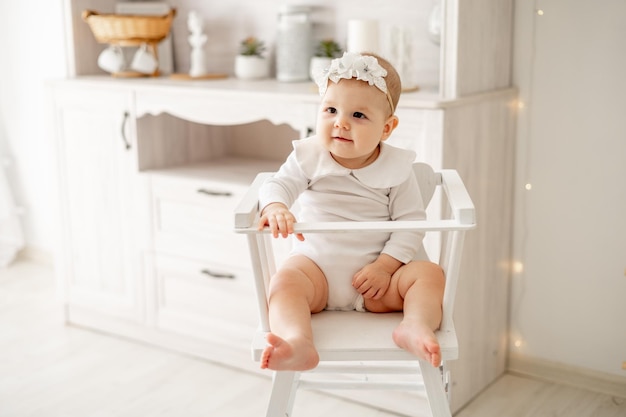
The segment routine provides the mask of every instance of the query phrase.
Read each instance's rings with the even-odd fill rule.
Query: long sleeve
[[[278,202],[284,203],[287,207],[291,207],[299,196],[307,187],[309,182],[297,163],[295,152],[292,152],[276,174],[267,180],[262,186],[259,193],[259,202],[261,209],[271,203]]]
[[[395,221],[412,220],[422,220],[426,218],[426,214],[423,205],[422,199],[417,181],[412,174],[408,179],[398,186],[391,189],[390,196],[390,212],[391,220]],[[414,260],[421,247],[424,236],[424,232],[394,232],[391,235],[382,252],[387,254],[395,258],[404,263]]]

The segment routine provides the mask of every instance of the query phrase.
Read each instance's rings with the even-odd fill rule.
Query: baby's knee
[[[325,307],[328,295],[328,290],[325,282],[318,282],[303,271],[297,268],[282,268],[271,278],[269,287],[268,296],[270,300],[277,295],[280,295],[292,299],[301,299],[309,304],[312,312],[319,312]]]
[[[287,269],[280,269],[271,277],[269,285],[269,297],[278,292],[291,292],[298,291],[302,286],[302,279],[296,271],[292,271]]]
[[[403,274],[407,279],[413,283],[419,280],[422,281],[427,281],[435,285],[445,285],[445,275],[441,266],[435,263],[427,261],[411,261],[407,266],[406,271],[407,273]]]
[[[437,281],[445,282],[445,274],[442,267],[437,264],[432,262],[424,261],[422,266],[423,270],[422,275]]]

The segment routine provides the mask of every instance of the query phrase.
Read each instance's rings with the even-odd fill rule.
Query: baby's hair
[[[374,53],[364,52],[360,54],[366,56],[371,56],[377,59],[378,63],[387,71],[387,75],[384,77],[387,88],[393,104],[394,111],[397,107],[400,96],[402,89],[400,76],[391,63],[385,59]]]

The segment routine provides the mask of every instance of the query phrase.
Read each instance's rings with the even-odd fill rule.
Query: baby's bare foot
[[[419,322],[415,322],[403,320],[393,332],[393,340],[397,345],[421,359],[428,361],[432,366],[437,367],[441,365],[441,357],[440,346],[436,337],[433,331],[430,327]]]
[[[279,337],[272,333],[268,333],[266,339],[268,344],[263,353],[261,359],[261,369],[304,371],[315,368],[319,362],[319,356],[314,346],[310,341],[297,339],[298,340],[287,341]]]

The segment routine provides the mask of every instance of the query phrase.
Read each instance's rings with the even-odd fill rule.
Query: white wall
[[[525,106],[519,113],[514,255],[523,265],[523,272],[514,275],[511,300],[511,317],[512,343],[521,342],[519,348],[512,346],[510,351],[526,356],[623,376],[622,362],[626,360],[626,220],[626,104],[626,2],[610,0],[537,0],[534,5],[544,11],[543,16],[536,15],[532,1],[517,1],[516,17],[514,80]],[[533,185],[530,191],[524,189],[526,183]]]
[[[64,76],[66,71],[62,19],[62,0],[34,0],[29,2],[4,1],[0,3],[0,50],[2,54],[0,61],[0,155],[10,156],[15,162],[7,172],[16,202],[25,208],[23,227],[27,244],[33,253],[50,253],[55,244],[55,209],[56,189],[52,136],[46,127],[46,106],[43,86],[46,79]]]

